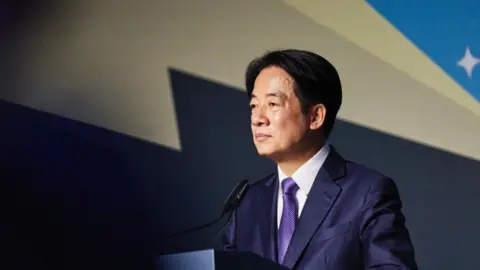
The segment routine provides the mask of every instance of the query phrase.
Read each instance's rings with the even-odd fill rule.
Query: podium
[[[287,270],[287,268],[267,259],[261,257],[253,253],[245,252],[221,251],[210,249],[203,250],[179,253],[160,256],[155,263],[155,270],[228,270],[275,270]]]

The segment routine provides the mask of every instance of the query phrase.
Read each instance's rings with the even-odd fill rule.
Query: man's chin
[[[276,163],[283,161],[288,155],[286,151],[282,151],[279,149],[273,149],[257,148],[257,154],[261,156],[269,159]]]
[[[279,151],[275,151],[270,149],[257,149],[257,151],[258,155],[274,160],[275,160],[275,156],[276,158],[280,153],[277,152]]]
[[[258,155],[265,157],[268,157],[274,153],[274,151],[269,150],[265,149],[261,149],[257,148],[257,151]]]

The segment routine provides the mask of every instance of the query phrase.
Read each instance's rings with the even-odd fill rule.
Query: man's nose
[[[257,126],[262,126],[267,125],[269,124],[268,119],[263,109],[261,108],[257,108],[253,111],[252,112],[252,125]]]

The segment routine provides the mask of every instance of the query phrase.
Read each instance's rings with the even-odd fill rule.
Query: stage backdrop
[[[251,59],[271,49],[288,48],[308,49],[323,55],[336,66],[342,79],[344,99],[331,141],[344,157],[377,169],[397,181],[404,203],[404,209],[421,269],[479,269],[476,250],[480,241],[477,191],[480,187],[480,71],[479,4],[471,0],[442,3],[435,1],[325,1],[321,0],[205,1],[182,0],[170,1],[83,0],[73,1],[24,1],[6,1],[2,17],[0,112],[2,181],[7,184],[2,197],[8,206],[2,229],[11,241],[11,250],[36,259],[31,263],[79,269],[110,264],[135,265],[163,252],[210,247],[221,224],[204,231],[166,242],[164,235],[215,219],[221,209],[223,201],[238,180],[246,178],[253,182],[275,169],[272,163],[257,156],[250,136],[248,102],[243,83],[245,67]]]

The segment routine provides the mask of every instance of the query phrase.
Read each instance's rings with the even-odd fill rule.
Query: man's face
[[[301,105],[294,91],[294,81],[289,74],[279,67],[270,67],[263,70],[256,78],[250,104],[251,108],[251,125],[254,143],[260,155],[269,157],[275,160],[280,159],[293,152],[299,148],[300,143],[309,129],[310,121],[309,116],[302,114]]]

